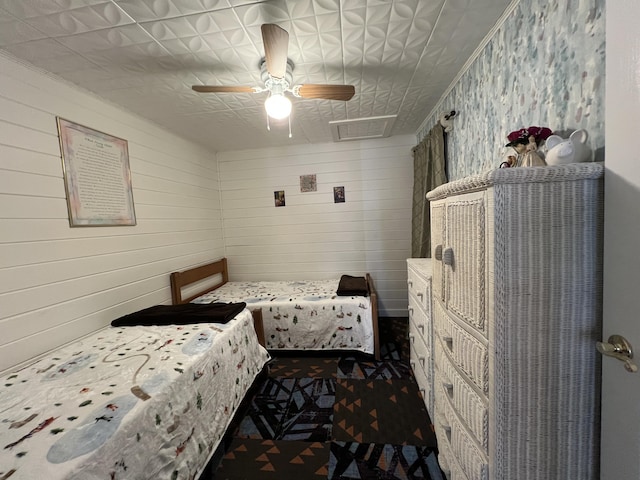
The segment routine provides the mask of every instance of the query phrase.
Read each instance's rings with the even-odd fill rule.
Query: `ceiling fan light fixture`
[[[278,120],[286,118],[291,114],[292,104],[290,100],[282,94],[271,94],[265,102],[265,109],[268,115],[272,118]]]

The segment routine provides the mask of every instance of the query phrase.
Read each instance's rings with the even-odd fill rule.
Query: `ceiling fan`
[[[289,35],[287,31],[275,24],[262,24],[261,29],[265,53],[265,57],[261,64],[262,78],[265,87],[201,85],[193,85],[192,89],[197,92],[204,93],[256,93],[269,92],[269,96],[265,102],[265,108],[269,117],[276,119],[283,119],[289,117],[291,110],[291,102],[284,94],[289,91],[293,96],[305,99],[322,99],[346,101],[350,100],[355,94],[355,86],[349,85],[301,84],[292,86],[292,78],[293,64],[288,58],[288,47]]]

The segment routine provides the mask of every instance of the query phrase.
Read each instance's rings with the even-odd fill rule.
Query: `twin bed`
[[[184,271],[171,274],[172,299],[174,304],[189,302],[204,304],[214,302],[244,302],[261,316],[264,342],[265,347],[271,351],[291,350],[296,351],[351,350],[373,355],[376,359],[380,358],[378,330],[377,296],[371,276],[367,273],[363,278],[344,275],[337,279],[309,281],[229,282],[227,262],[224,258],[218,261]],[[208,279],[212,279],[203,290],[184,294],[190,285],[201,284]]]
[[[377,331],[377,299],[370,276],[366,275],[367,295],[335,295],[337,282],[278,282],[277,290],[268,290],[276,285],[229,281],[225,258],[214,263],[170,275],[174,306],[157,306],[117,320],[108,327],[42,356],[29,365],[4,375],[0,387],[0,480],[41,478],[54,479],[197,479],[213,454],[247,392],[270,358],[266,349],[326,350],[343,349],[379,354]],[[181,292],[211,276],[215,285],[184,299]],[[206,311],[217,306],[229,311],[220,302],[234,307],[233,314],[222,318],[207,316]],[[249,289],[246,294],[239,293],[241,287]]]

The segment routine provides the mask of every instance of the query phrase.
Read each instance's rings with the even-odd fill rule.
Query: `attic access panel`
[[[390,136],[393,125],[398,115],[388,115],[386,116],[380,116],[334,121],[329,122],[333,137],[334,142],[380,138],[385,138]]]

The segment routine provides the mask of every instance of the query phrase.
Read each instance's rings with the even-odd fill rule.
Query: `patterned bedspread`
[[[265,350],[258,345],[250,312],[246,309],[227,324],[196,324],[153,327],[109,327],[49,354],[28,367],[2,377],[0,387],[0,479],[165,479],[195,479],[227,428],[235,411],[255,378],[269,358]]]
[[[275,350],[281,349],[304,350],[354,350],[374,354],[374,341],[371,302],[369,297],[359,296],[336,296],[339,279],[316,281],[238,282],[229,282],[217,289],[195,299],[194,303],[227,302],[246,302],[248,308],[261,308],[262,310],[267,348]]]

